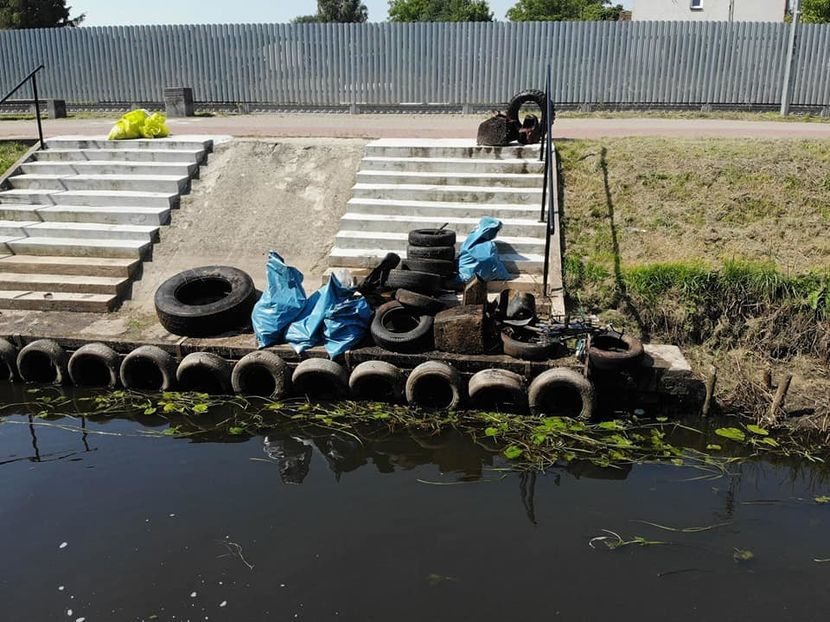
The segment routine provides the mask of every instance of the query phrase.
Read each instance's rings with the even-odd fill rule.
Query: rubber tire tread
[[[423,294],[433,294],[441,288],[442,279],[440,275],[408,270],[392,270],[387,280],[386,285],[389,289],[405,289]]]
[[[522,105],[528,102],[536,103],[540,107],[541,118],[539,123],[531,136],[531,142],[538,143],[544,137],[547,126],[546,99],[546,95],[544,91],[533,89],[520,91],[512,98],[507,109],[507,117],[511,120],[518,121],[518,115]],[[551,108],[555,119],[555,112],[552,103]]]
[[[433,259],[411,259],[407,258],[404,262],[405,267],[412,271],[422,272],[432,274],[436,274],[443,277],[452,277],[456,272],[456,265],[454,261],[450,261]]]
[[[428,247],[439,247],[454,246],[456,242],[456,232],[448,229],[417,229],[409,232],[408,237],[409,244],[413,246]]]
[[[456,257],[456,251],[454,246],[435,246],[431,247],[408,245],[406,255],[407,259],[432,259],[450,261],[454,261]]]
[[[195,337],[204,336],[214,336],[248,323],[257,298],[257,294],[253,281],[249,275],[243,271],[229,266],[205,266],[178,273],[163,283],[157,290],[155,296],[155,305],[158,318],[163,327],[174,335]],[[231,290],[227,296],[212,303],[201,305],[188,305],[181,302],[176,295],[183,286],[208,278],[223,280],[230,284]]]
[[[372,337],[377,345],[392,352],[411,352],[431,347],[433,335],[434,318],[426,314],[421,314],[407,310],[399,301],[392,301],[383,305],[377,309],[370,330]],[[383,324],[386,315],[391,312],[408,312],[419,321],[413,330],[403,333],[396,333],[387,329]]]

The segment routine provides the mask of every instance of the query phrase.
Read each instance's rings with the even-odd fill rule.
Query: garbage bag
[[[459,279],[465,283],[477,275],[485,281],[508,280],[514,278],[499,257],[498,249],[494,240],[502,227],[502,222],[495,218],[487,216],[481,218],[477,228],[468,235],[459,252],[458,263]]]
[[[285,334],[285,340],[298,354],[323,342],[323,327],[326,311],[353,296],[354,290],[342,285],[335,275],[331,274],[327,283],[308,298],[304,308],[298,317],[288,328]]]
[[[252,323],[258,344],[262,348],[281,343],[286,329],[303,311],[308,300],[303,287],[303,274],[295,268],[288,266],[277,252],[270,251],[267,262],[267,287],[252,311]]]
[[[324,316],[324,333],[325,347],[328,354],[333,359],[343,354],[357,345],[364,339],[369,329],[373,314],[373,310],[365,297],[357,297],[342,302],[330,308]]]
[[[163,138],[169,136],[169,129],[166,124],[166,116],[160,113],[153,113],[145,120],[140,130],[142,138]]]
[[[129,112],[122,116],[109,133],[108,140],[122,140],[140,138],[142,126],[150,113],[143,109],[137,109]]]

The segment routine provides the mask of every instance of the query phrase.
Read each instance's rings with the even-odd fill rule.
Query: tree
[[[507,11],[507,18],[511,21],[565,21],[572,20],[595,21],[616,21],[620,20],[625,10],[621,4],[611,5],[610,0],[519,0],[516,4]]]
[[[801,19],[807,23],[826,23],[830,22],[830,0],[802,0],[801,5]]]
[[[66,7],[66,0],[0,0],[0,30],[11,29],[20,29],[66,27],[73,27],[79,25],[86,15],[82,14],[74,18],[70,18],[71,7]]]
[[[292,23],[326,23],[330,22],[347,23],[365,23],[368,19],[368,11],[366,6],[359,0],[318,0],[317,14],[300,16],[292,20]]]
[[[389,20],[393,22],[489,22],[494,19],[487,0],[389,0]]]

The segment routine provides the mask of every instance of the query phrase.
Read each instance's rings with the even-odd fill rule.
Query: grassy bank
[[[25,153],[29,147],[22,143],[14,141],[0,141],[0,176]]]
[[[571,308],[600,313],[604,318],[642,333],[645,338],[683,344],[701,369],[712,361],[724,366],[725,402],[737,408],[749,405],[747,378],[755,382],[765,367],[795,371],[794,392],[802,396],[791,401],[807,410],[830,413],[830,379],[825,362],[830,354],[830,214],[830,141],[675,140],[639,138],[596,141],[564,141],[559,145],[565,173],[566,246],[565,277]]]

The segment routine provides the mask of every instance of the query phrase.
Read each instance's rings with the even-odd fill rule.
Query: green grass
[[[557,118],[598,118],[617,119],[640,118],[673,119],[712,119],[756,121],[797,122],[826,123],[830,122],[830,117],[812,114],[794,113],[785,117],[776,112],[713,111],[709,112],[690,110],[645,110],[641,111],[633,110],[624,111],[596,110],[591,112],[571,111],[565,111],[557,112]]]
[[[12,141],[0,141],[0,176],[23,155],[29,148],[29,146],[23,143]]]

